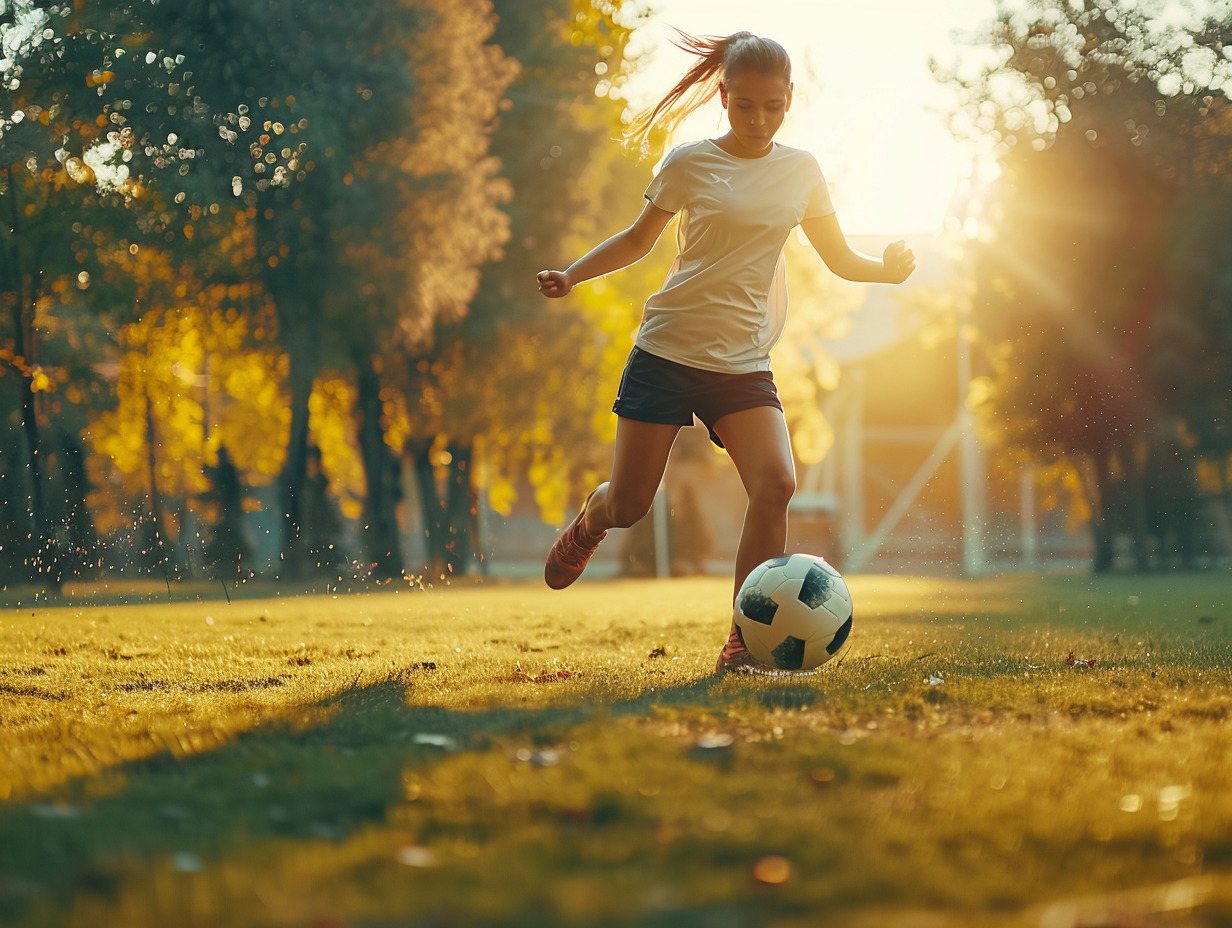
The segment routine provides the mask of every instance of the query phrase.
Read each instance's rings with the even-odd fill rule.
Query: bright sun
[[[840,221],[847,232],[858,234],[892,234],[933,233],[941,230],[961,177],[966,169],[958,146],[937,117],[927,114],[909,100],[879,101],[854,101],[852,106],[835,119],[817,117],[827,109],[821,104],[796,114],[790,132],[785,132],[782,141],[814,152],[824,167]]]
[[[742,28],[780,40],[792,55],[795,87],[793,108],[777,140],[813,152],[825,172],[842,226],[848,234],[904,235],[940,232],[962,178],[970,172],[969,158],[955,141],[943,121],[945,93],[933,79],[927,65],[930,54],[944,60],[958,46],[952,31],[955,26],[972,31],[991,18],[993,0],[938,0],[924,5],[915,0],[863,0],[858,4],[830,5],[788,0],[658,0],[656,14],[639,39],[648,59],[627,89],[636,106],[654,102],[688,68],[690,57],[670,46],[668,24],[699,34],[728,34]],[[719,135],[727,128],[718,102],[703,108],[679,128],[674,142]]]

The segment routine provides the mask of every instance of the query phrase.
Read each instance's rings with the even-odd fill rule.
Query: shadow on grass
[[[524,743],[529,750],[568,742],[571,729],[601,715],[645,715],[654,706],[705,706],[706,712],[721,711],[724,699],[745,699],[748,693],[715,694],[713,677],[677,687],[645,693],[631,699],[569,706],[497,707],[476,711],[407,705],[405,684],[393,680],[348,690],[319,703],[290,710],[295,717],[323,719],[314,725],[285,721],[249,731],[220,748],[181,759],[166,752],[72,782],[40,800],[0,805],[0,910],[13,913],[18,924],[33,907],[68,903],[79,893],[105,900],[115,895],[135,861],[171,860],[189,873],[209,861],[272,839],[341,841],[366,826],[384,824],[392,807],[407,801],[404,777],[456,751],[489,751],[496,741]],[[798,698],[788,685],[763,691],[757,698],[767,704],[792,705]]]
[[[729,687],[710,677],[621,699],[595,693],[584,703],[527,707],[497,706],[477,711],[407,704],[408,683],[396,679],[350,689],[320,702],[290,709],[286,720],[249,731],[218,748],[182,759],[166,752],[71,782],[42,799],[0,805],[0,910],[21,913],[33,903],[68,899],[78,892],[108,897],[133,861],[174,860],[185,870],[271,839],[342,841],[364,827],[386,823],[391,809],[406,802],[405,776],[417,770],[427,771],[446,754],[458,751],[485,752],[498,743],[536,749],[568,743],[575,728],[602,716],[647,717],[663,709],[710,719],[735,711],[798,710],[821,704],[845,704],[919,676],[920,659],[893,660],[871,655],[872,668],[838,665],[823,675]],[[944,669],[987,680],[1021,678],[1021,664],[1014,658],[963,665],[947,662]]]

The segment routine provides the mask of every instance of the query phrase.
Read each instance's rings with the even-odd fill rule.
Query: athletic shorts
[[[783,409],[771,372],[722,373],[695,368],[668,360],[634,347],[625,366],[613,410],[618,416],[639,421],[687,426],[693,424],[695,415],[707,428],[712,441],[720,447],[724,446],[714,430],[714,424],[724,416],[747,409],[765,406]]]

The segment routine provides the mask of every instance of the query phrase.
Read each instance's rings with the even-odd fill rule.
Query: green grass
[[[0,924],[108,926],[675,925],[998,926],[1232,926],[1232,698],[1232,586],[1226,574],[1100,580],[1020,577],[967,581],[869,576],[848,578],[857,604],[856,628],[844,652],[819,675],[797,679],[714,678],[713,660],[726,631],[726,579],[581,585],[557,594],[533,584],[208,602],[28,604],[0,618]],[[1067,665],[1070,651],[1095,667]]]

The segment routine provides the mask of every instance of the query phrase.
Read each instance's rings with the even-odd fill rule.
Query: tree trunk
[[[21,432],[24,439],[25,464],[27,473],[28,503],[27,510],[29,523],[27,532],[32,555],[29,561],[31,566],[30,580],[52,579],[56,571],[52,568],[55,557],[47,531],[47,524],[43,491],[44,481],[40,443],[40,435],[31,367],[28,351],[26,315],[22,306],[25,287],[20,292],[18,304],[13,309],[14,352],[22,361],[26,369],[18,372],[19,407]]]
[[[367,487],[364,503],[364,525],[363,541],[366,558],[376,579],[390,579],[402,575],[402,562],[395,514],[400,476],[401,461],[393,455],[386,442],[381,417],[380,379],[370,356],[360,351],[355,359],[358,393],[359,440]]]
[[[342,517],[340,508],[329,492],[329,480],[322,467],[320,450],[310,442],[307,451],[307,473],[300,492],[302,525],[301,537],[298,542],[302,546],[304,568],[323,573],[340,580],[349,572],[354,577],[354,566],[340,546],[342,534]]]
[[[31,524],[39,555],[44,567],[53,573],[52,566],[55,560],[54,546],[47,530],[46,510],[43,492],[44,484],[43,461],[40,432],[37,416],[36,398],[33,388],[33,375],[23,372],[19,379],[21,414],[21,424],[29,456],[28,461],[30,496],[30,512]],[[23,333],[26,321],[22,319],[19,324],[16,351],[30,367],[30,361],[26,354],[27,344]]]
[[[1220,478],[1221,486],[1221,492],[1218,499],[1222,507],[1222,517],[1219,521],[1220,526],[1219,533],[1215,539],[1212,554],[1232,557],[1232,481],[1228,480],[1221,474]]]
[[[244,535],[242,515],[245,495],[240,473],[230,458],[226,445],[219,447],[216,466],[206,469],[212,486],[208,496],[218,505],[218,516],[205,548],[206,569],[214,578],[223,581],[244,579],[245,563],[252,558]]]
[[[34,300],[21,246],[21,212],[17,199],[17,189],[7,167],[3,168],[5,196],[10,205],[9,229],[7,237],[12,244],[4,249],[4,279],[0,281],[0,291],[9,293],[11,328],[14,354],[21,367],[17,369],[21,428],[24,439],[29,492],[28,527],[24,533],[21,526],[16,526],[18,539],[25,535],[30,556],[24,559],[29,566],[28,577],[32,580],[50,580],[58,586],[54,566],[55,554],[49,537],[43,493],[44,483],[36,400],[33,385],[32,335],[30,321]]]
[[[1127,501],[1129,521],[1134,544],[1135,567],[1138,572],[1148,572],[1151,568],[1151,537],[1148,514],[1147,444],[1144,440],[1133,441],[1123,452],[1127,477]]]
[[[1091,527],[1093,543],[1092,571],[1097,574],[1108,573],[1113,569],[1115,561],[1115,531],[1109,508],[1109,487],[1110,462],[1107,455],[1083,455],[1083,482],[1087,489],[1091,511]]]
[[[447,449],[450,456],[449,475],[446,491],[446,505],[448,538],[445,544],[447,555],[446,567],[450,574],[456,576],[465,574],[478,560],[476,541],[478,537],[478,501],[472,477],[473,443],[464,444],[450,444]]]
[[[65,509],[63,516],[66,539],[64,547],[65,567],[76,579],[94,575],[98,568],[98,538],[87,500],[89,485],[85,462],[85,453],[80,436],[61,429],[59,436],[60,469],[65,493]]]
[[[319,354],[316,346],[319,335],[311,325],[293,321],[288,332],[284,330],[283,341],[289,360],[288,383],[290,398],[291,423],[286,455],[281,476],[280,499],[284,525],[282,544],[282,565],[278,575],[299,578],[307,572],[309,556],[305,527],[304,487],[307,475],[309,446],[309,403],[315,379],[319,369]],[[294,319],[296,314],[289,309],[279,311],[283,320]],[[316,317],[316,313],[306,312],[305,316]],[[280,295],[285,300],[290,296]]]
[[[289,258],[281,254],[292,234],[287,227],[287,214],[295,211],[288,199],[274,192],[257,209],[257,256],[265,288],[273,298],[279,321],[281,342],[288,358],[288,387],[291,418],[287,449],[280,481],[280,501],[283,524],[280,576],[300,577],[308,573],[312,556],[306,530],[305,485],[308,473],[309,441],[309,401],[321,363],[323,338],[328,337],[322,317],[328,248],[320,222],[295,233],[295,249]],[[314,207],[321,207],[319,183],[298,188],[295,198],[316,199]]]
[[[169,584],[171,568],[171,550],[164,527],[164,505],[161,495],[157,471],[157,435],[151,399],[147,396],[145,421],[146,429],[147,474],[148,486],[146,511],[142,524],[142,530],[139,536],[140,549],[144,566],[152,573],[160,569]]]
[[[447,569],[449,556],[445,506],[438,489],[434,465],[431,459],[432,439],[417,439],[407,442],[407,450],[413,462],[413,472],[422,502],[423,528],[427,551],[427,571],[431,577],[442,577]]]
[[[4,560],[11,568],[5,579],[10,582],[28,582],[38,580],[37,565],[42,552],[39,539],[34,529],[30,501],[31,494],[30,485],[32,477],[26,434],[17,426],[5,429],[4,437],[8,440],[0,465],[4,471],[0,486],[5,495],[3,501],[4,523],[3,537],[0,542],[4,549]]]

